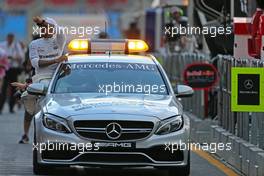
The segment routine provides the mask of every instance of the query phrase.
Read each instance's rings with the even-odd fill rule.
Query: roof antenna
[[[109,58],[111,55],[111,51],[109,50],[108,50],[104,53],[109,55],[108,56]]]
[[[105,32],[107,35],[107,21],[105,21]]]

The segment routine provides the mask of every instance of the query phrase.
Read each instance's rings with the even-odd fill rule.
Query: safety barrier
[[[209,57],[204,56],[206,55],[191,53],[175,53],[165,56],[161,56],[163,59],[163,65],[166,72],[169,78],[173,85],[179,84],[183,84],[183,73],[186,66],[192,63],[197,62],[209,62]],[[200,117],[204,117],[205,110],[204,97],[204,91],[197,90],[192,98],[188,98],[188,100],[184,99],[182,99],[182,103],[184,106],[185,110],[191,112],[196,115]]]
[[[231,112],[231,67],[249,67],[260,68],[264,66],[264,61],[252,59],[236,59],[230,56],[219,55],[215,58],[217,62],[220,79],[218,90],[218,109],[217,116],[218,122],[218,126],[213,126],[211,132],[211,141],[219,143],[226,143],[228,142],[232,144],[232,151],[228,152],[218,152],[217,154],[226,161],[233,166],[246,175],[255,176],[263,176],[264,174],[264,113],[248,112]]]
[[[231,67],[264,67],[264,61],[250,59],[235,59],[231,56],[220,55],[212,59],[209,57],[201,54],[189,53],[175,53],[163,58],[163,62],[165,70],[169,78],[173,84],[178,84],[183,83],[183,74],[184,70],[188,64],[196,63],[198,62],[217,63],[217,67],[220,77],[218,86],[213,89],[210,93],[217,91],[218,96],[215,95],[211,97],[211,102],[209,105],[209,110],[216,106],[214,105],[210,106],[211,103],[214,104],[215,100],[217,101],[217,110],[218,124],[224,129],[237,136],[259,147],[264,149],[264,113],[240,112],[231,112]],[[204,94],[206,92],[198,90],[200,91],[195,91],[195,95],[191,98],[185,99],[182,100],[186,111],[192,112],[195,115],[199,117],[204,117],[204,103],[205,105]]]
[[[182,99],[182,102],[185,108],[185,111],[190,112],[195,116],[201,118],[197,120],[191,120],[192,135],[192,139],[198,142],[219,143],[231,143],[232,147],[232,151],[217,151],[216,155],[217,155],[245,175],[256,176],[264,176],[264,113],[248,112],[231,112],[231,67],[264,67],[264,61],[249,59],[236,59],[231,56],[219,55],[213,58],[199,54],[182,53],[180,54],[177,53],[166,56],[161,56],[163,59],[163,65],[172,83],[183,83],[183,72],[187,65],[196,62],[206,62],[212,63],[217,67],[219,74],[219,83],[210,91],[209,99],[205,100],[204,91],[195,91],[195,94],[192,98]],[[205,101],[209,101],[209,111],[213,112],[211,117],[213,118],[216,125],[210,126],[208,122],[204,124],[209,118],[205,118],[204,114],[205,106]],[[209,126],[209,131],[202,131]],[[202,133],[196,132],[200,130]],[[193,119],[192,115],[189,116]]]
[[[218,108],[219,126],[222,126],[226,130],[235,135],[263,149],[264,149],[264,113],[240,112],[231,112],[231,67],[264,67],[264,61],[257,60],[253,59],[235,59],[230,56],[224,56],[220,55],[216,58],[218,61],[218,69],[220,76],[220,81],[218,95]]]

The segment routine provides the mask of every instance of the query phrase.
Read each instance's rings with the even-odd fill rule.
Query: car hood
[[[123,114],[140,115],[158,117],[156,118],[163,119],[178,114],[182,114],[182,107],[180,103],[176,100],[174,96],[166,95],[127,95],[129,94],[121,95],[107,95],[109,96],[94,94],[90,94],[52,94],[48,95],[45,99],[44,110],[45,112],[60,116],[65,118],[78,115],[95,114]]]

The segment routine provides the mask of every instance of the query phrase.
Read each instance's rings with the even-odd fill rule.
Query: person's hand
[[[14,87],[16,87],[16,89],[21,90],[22,90],[26,89],[27,85],[26,83],[13,82],[10,84]]]
[[[63,64],[62,70],[64,71],[65,75],[69,75],[71,73],[71,69],[69,65],[67,64]]]
[[[65,55],[61,56],[55,60],[56,63],[60,63],[61,62],[69,60],[67,59],[69,58]]]
[[[41,17],[37,16],[35,16],[34,18],[33,16],[33,20],[36,24],[40,24],[43,23],[43,19]]]

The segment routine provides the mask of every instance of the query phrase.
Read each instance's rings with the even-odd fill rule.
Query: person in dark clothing
[[[3,82],[1,95],[0,98],[0,112],[1,114],[7,95],[7,91],[9,87],[10,87],[10,91],[11,95],[9,98],[9,109],[10,113],[14,113],[14,107],[16,99],[13,95],[15,94],[16,90],[15,88],[10,86],[10,83],[15,82],[17,81],[18,77],[21,72],[21,68],[20,67],[23,61],[24,57],[24,52],[20,44],[21,43],[15,42],[15,38],[13,34],[12,35],[11,33],[7,35],[7,40],[1,43],[0,42],[0,47],[6,52],[9,60],[10,66],[9,70],[6,73],[6,75]]]
[[[100,32],[98,36],[99,39],[108,39],[109,38],[107,33],[105,32]]]
[[[124,32],[125,38],[130,39],[140,39],[140,30],[139,30],[136,22],[131,22],[129,26],[129,29],[128,29]]]

